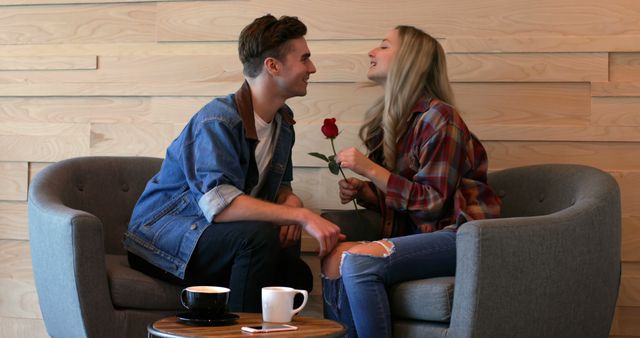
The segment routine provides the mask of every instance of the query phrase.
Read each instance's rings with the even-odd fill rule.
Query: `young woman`
[[[420,30],[410,26],[398,26],[387,34],[379,46],[370,51],[369,79],[383,86],[385,94],[369,110],[360,135],[368,150],[368,157],[352,147],[341,151],[335,157],[341,166],[367,178],[368,182],[353,178],[339,181],[341,203],[348,203],[355,199],[362,205],[380,210],[383,221],[382,240],[366,243],[344,242],[323,260],[323,284],[326,315],[347,325],[349,337],[392,337],[392,325],[386,286],[409,280],[455,275],[456,243],[456,229],[467,221],[499,216],[500,200],[487,184],[487,155],[479,140],[471,133],[453,106],[453,96],[447,76],[445,54],[437,40]]]

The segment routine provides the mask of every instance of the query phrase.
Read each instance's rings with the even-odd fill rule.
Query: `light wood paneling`
[[[40,70],[26,71],[8,71],[0,72],[0,82],[8,84],[15,83],[116,83],[120,82],[133,83],[158,84],[174,82],[205,82],[226,81],[239,82],[243,80],[241,63],[233,53],[228,55],[175,55],[163,56],[158,55],[146,56],[100,56],[99,61],[100,65],[99,69],[88,71],[66,70],[53,72]]]
[[[531,140],[546,141],[580,141],[619,142],[640,142],[640,127],[636,126],[627,127],[617,126],[550,126],[542,124],[540,125],[516,125],[512,126],[498,125],[476,125],[471,129],[477,136],[486,141],[492,140],[525,141]]]
[[[622,249],[621,255],[624,262],[640,262],[640,216],[631,216],[623,215],[622,220],[622,237],[621,241]]]
[[[611,53],[609,65],[610,69],[609,81],[615,82],[636,81],[640,78],[640,53]]]
[[[0,32],[0,44],[74,43],[142,42],[148,42],[155,41],[155,4],[133,3],[126,4],[86,5],[81,4],[53,6],[4,6],[0,12],[0,24],[3,28]]]
[[[555,36],[548,32],[546,35],[517,37],[495,37],[483,38],[457,37],[447,38],[443,43],[444,48],[449,52],[483,52],[500,53],[523,52],[621,52],[636,51],[639,44],[640,46],[640,35],[615,35],[611,36],[605,35],[571,36]]]
[[[577,53],[519,54],[450,54],[447,58],[450,80],[464,82],[495,82],[574,82],[597,81],[608,81],[607,53]]]
[[[44,125],[33,123],[4,123],[0,125],[0,148],[4,150],[0,154],[0,161],[40,161],[45,162],[56,161],[70,157],[88,155],[89,151],[89,124],[76,124],[54,123]]]
[[[622,260],[625,262],[640,262],[640,216],[632,216],[624,215],[622,218],[622,237],[621,241],[622,245]],[[637,187],[627,187],[631,189],[637,189]]]
[[[533,141],[529,142],[489,141],[483,143],[489,154],[490,167],[494,170],[532,164],[547,163],[572,163],[588,165],[608,171],[617,170],[633,171],[640,167],[640,148],[637,144],[622,142],[618,143],[600,142],[539,142]]]
[[[62,70],[97,69],[97,56],[22,56],[18,57],[6,56],[2,56],[0,59],[0,70]]]
[[[318,131],[325,118],[336,118],[339,124],[349,124],[356,123],[359,125],[364,119],[365,113],[374,100],[383,94],[383,89],[378,86],[374,86],[370,83],[312,83],[309,87],[307,96],[303,97],[298,97],[290,99],[288,103],[294,111],[296,120],[302,122],[310,124],[316,124]],[[307,137],[307,134],[300,134]]]
[[[82,1],[74,0],[0,0],[0,6],[17,5],[51,5],[64,4],[73,5],[81,3],[84,4],[93,4],[116,3],[131,3],[150,2],[173,1],[189,1],[187,0],[80,0]],[[206,0],[209,1],[216,1],[214,0]]]
[[[584,83],[456,83],[452,85],[456,101],[456,105],[460,110],[465,121],[472,126],[479,124],[502,124],[504,129],[508,129],[513,125],[551,125],[555,126],[578,125],[585,125],[589,123],[590,96],[589,85]]]
[[[0,97],[0,122],[4,123],[9,122],[48,123],[129,123],[152,122],[163,122],[162,118],[156,120],[156,113],[149,97]]]
[[[229,6],[226,2],[158,3],[158,40],[163,41],[210,41],[235,40],[243,26],[254,18],[267,13],[285,14],[291,13],[301,17],[310,28],[309,37],[315,39],[380,39],[386,31],[399,24],[417,25],[437,37],[448,36],[486,37],[523,36],[589,36],[594,34],[594,27],[598,27],[598,35],[637,35],[640,25],[636,19],[640,14],[640,5],[634,2],[614,0],[606,4],[596,1],[564,0],[561,5],[552,0],[544,0],[533,3],[525,0],[496,0],[479,2],[470,0],[452,2],[443,0],[420,2],[407,0],[397,1],[391,7],[387,1],[349,1],[330,0],[306,2],[301,8],[295,0],[288,0],[275,2],[253,0]]]
[[[235,82],[196,83],[192,82],[186,83],[169,83],[151,84],[129,83],[124,82],[120,83],[56,83],[34,84],[0,84],[0,96],[17,97],[68,97],[89,96],[93,97],[104,96],[184,96],[222,96],[235,91],[239,88],[240,84]]]
[[[611,329],[610,334],[616,336],[634,336],[632,337],[640,336],[640,321],[637,319],[640,318],[640,307],[631,307],[617,306],[615,314],[613,320]]]
[[[185,125],[189,119],[205,105],[214,98],[209,96],[195,97],[186,97],[155,97],[151,98],[150,109],[151,115],[148,120],[155,123],[168,123]]]
[[[32,83],[101,83],[126,82],[155,84],[169,81],[180,82],[239,82],[243,80],[241,64],[234,54],[224,55],[133,56],[108,56],[100,57],[100,68],[95,71],[10,71],[0,72],[0,82],[9,84]],[[516,54],[450,54],[448,58],[449,75],[452,81],[463,82],[566,82],[607,81],[607,53],[562,53]],[[319,71],[311,76],[312,82],[362,82],[367,81],[366,73],[369,66],[369,59],[366,53],[350,54],[331,54],[317,53],[312,57]]]
[[[27,241],[7,240],[0,240],[0,300],[0,318],[4,317],[23,318],[42,318],[40,313],[31,266],[31,258]]]
[[[534,54],[516,53],[507,54],[449,54],[447,58],[448,72],[451,80],[457,82],[567,82],[608,81],[608,58],[606,53],[538,53]],[[331,55],[320,54],[314,57],[318,70],[318,74],[312,76],[313,81],[338,82],[345,81],[349,82],[366,81],[366,72],[369,66],[369,57],[365,54],[353,55],[349,54]]]
[[[41,338],[49,338],[42,320],[38,319],[5,318],[1,317],[0,316],[0,337],[18,337]]]
[[[630,171],[618,171],[610,172],[617,181],[620,187],[622,203],[622,211],[625,216],[633,216],[640,217],[640,191],[636,188],[640,186],[640,171],[634,170]]]
[[[592,82],[591,85],[591,93],[592,97],[640,97],[640,82]]]
[[[592,112],[591,117],[591,122],[596,125],[621,126],[640,126],[640,97],[593,97],[591,103],[591,108]]]
[[[169,81],[180,82],[216,82],[225,81],[237,83],[243,81],[242,66],[235,53],[227,55],[206,55],[174,56],[152,56],[102,57],[100,61],[102,66],[96,77],[96,82],[116,82],[125,79],[130,82],[164,83]]]
[[[28,167],[26,162],[0,162],[0,200],[15,201],[26,201],[27,197],[27,191],[28,187],[27,183],[28,179]]]
[[[90,154],[94,156],[124,156],[128,155],[164,157],[166,148],[174,138],[174,126],[170,124],[91,124],[91,139]]]
[[[640,194],[637,187],[640,185],[640,172],[636,171],[614,171],[609,173],[611,173],[618,183],[621,192],[622,212],[622,260],[625,262],[640,262]],[[620,295],[622,301],[627,301],[626,296]],[[640,283],[639,285],[634,287],[640,287]],[[623,275],[626,273],[623,270]],[[627,288],[632,287],[628,285]]]
[[[626,263],[622,265],[622,275],[617,306],[640,306],[640,264],[636,263]]]
[[[226,55],[234,59],[238,59],[237,55],[238,41],[217,41],[215,42],[167,42],[157,43],[153,42],[141,43],[78,43],[23,45],[0,45],[0,55],[7,56],[19,56],[31,55],[46,56],[75,55],[92,56],[96,55],[103,56],[179,56],[206,55]],[[380,38],[372,40],[307,40],[313,59],[316,54],[359,54],[366,55],[371,49],[379,44]]]
[[[0,201],[0,239],[7,239],[28,240],[27,210],[27,202],[22,202]]]

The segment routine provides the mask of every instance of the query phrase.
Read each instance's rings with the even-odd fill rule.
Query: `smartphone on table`
[[[251,326],[245,326],[241,328],[242,331],[252,333],[265,333],[269,332],[288,331],[295,330],[299,329],[295,326],[286,324],[282,324],[262,323],[261,325]]]

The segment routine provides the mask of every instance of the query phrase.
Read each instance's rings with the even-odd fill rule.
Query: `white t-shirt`
[[[255,196],[263,185],[265,171],[269,164],[272,158],[275,135],[277,126],[276,117],[269,123],[266,122],[254,112],[255,126],[259,142],[257,143],[255,151],[255,157],[259,174],[258,184],[254,188],[251,193],[252,196]]]

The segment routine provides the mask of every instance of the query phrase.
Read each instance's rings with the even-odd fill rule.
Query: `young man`
[[[286,285],[311,290],[312,278],[309,268],[299,258],[300,235],[303,228],[320,243],[320,256],[331,251],[343,236],[336,225],[303,207],[302,201],[291,190],[292,172],[291,150],[294,142],[293,113],[284,102],[290,97],[306,95],[309,76],[316,72],[305,38],[306,26],[295,17],[275,17],[267,15],[255,20],[240,32],[239,53],[246,81],[236,93],[212,101],[193,116],[182,132],[168,148],[160,171],[149,181],[134,210],[124,242],[131,266],[154,276],[185,285],[199,284],[229,286],[231,290],[229,305],[231,311],[259,312],[261,308],[260,293],[262,287],[270,285]]]

